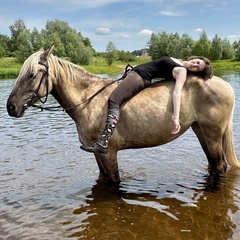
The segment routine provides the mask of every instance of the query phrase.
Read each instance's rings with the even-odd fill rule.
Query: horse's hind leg
[[[100,172],[100,180],[102,179],[107,182],[115,184],[119,184],[120,182],[120,177],[118,168],[117,157],[117,152],[115,151],[110,150],[109,149],[108,154],[95,154],[96,161],[97,161]]]
[[[204,152],[208,160],[209,162],[210,160],[210,156],[206,142],[203,135],[200,127],[198,123],[196,122],[194,122],[191,127],[192,127],[192,129],[196,135]]]
[[[208,160],[209,164],[209,171],[211,175],[220,175],[225,173],[227,168],[227,166],[223,152],[222,143],[222,133],[221,129],[216,126],[208,127],[204,127],[204,125],[200,126],[196,121],[192,126],[192,128],[194,132],[198,138],[204,152]]]

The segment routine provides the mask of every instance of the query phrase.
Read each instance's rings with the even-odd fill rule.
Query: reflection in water
[[[196,188],[189,189],[184,186],[177,186],[176,191],[169,191],[167,186],[160,185],[158,191],[150,192],[143,192],[141,182],[138,183],[139,192],[129,193],[128,190],[130,187],[125,181],[119,191],[112,189],[109,192],[109,186],[105,186],[101,184],[97,184],[93,186],[91,194],[87,196],[85,205],[72,211],[77,217],[74,222],[64,222],[70,237],[76,237],[88,239],[174,239],[232,239],[236,225],[232,220],[232,215],[236,213],[240,209],[234,202],[240,198],[235,199],[234,189],[240,177],[234,170],[230,170],[225,178],[221,179],[219,188],[217,191],[211,180],[207,178],[203,179],[198,183]],[[174,197],[174,194],[188,195],[190,191],[192,196],[182,197],[186,200],[180,200]],[[209,191],[209,186],[213,187],[214,191]]]
[[[157,239],[192,239],[196,240],[209,239],[232,239],[236,240],[240,238],[240,171],[232,169],[228,170],[226,176],[220,179],[219,184],[215,184],[213,180],[207,177],[207,161],[197,140],[191,130],[173,142],[160,147],[147,149],[129,150],[119,152],[119,167],[122,180],[119,190],[96,182],[98,171],[97,165],[93,156],[80,150],[76,129],[71,119],[63,112],[53,112],[41,111],[30,108],[22,119],[13,119],[8,116],[5,108],[7,96],[11,91],[13,80],[0,81],[1,100],[0,109],[0,149],[1,153],[0,184],[0,239],[22,240],[77,239],[136,239],[140,240]],[[239,146],[240,136],[240,86],[237,80],[240,75],[232,74],[225,77],[234,88],[236,95],[236,100],[234,122],[234,135],[236,154],[240,159],[240,150]],[[55,104],[55,100],[49,98],[49,104]]]

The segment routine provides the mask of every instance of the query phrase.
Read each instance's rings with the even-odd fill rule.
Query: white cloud
[[[160,11],[159,14],[167,16],[181,16],[186,15],[182,12],[179,12],[175,11],[177,12],[171,11]]]
[[[123,38],[131,38],[131,36],[130,35],[126,33],[124,33],[120,34],[120,37]]]
[[[95,33],[97,34],[95,35],[110,35],[111,34],[111,30],[109,28],[103,27],[98,27],[100,28],[97,28]]]
[[[142,37],[147,36],[151,36],[153,32],[154,31],[152,31],[148,29],[144,29],[137,33],[138,36],[144,36]]]
[[[201,28],[198,28],[193,31],[197,32],[201,32],[205,31]]]
[[[229,35],[228,38],[231,39],[236,40],[234,39],[239,39],[240,37],[240,35]]]

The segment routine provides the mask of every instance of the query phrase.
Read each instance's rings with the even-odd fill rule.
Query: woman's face
[[[192,72],[199,72],[204,70],[205,66],[205,62],[201,59],[196,58],[196,59],[189,60],[187,65],[187,69]]]

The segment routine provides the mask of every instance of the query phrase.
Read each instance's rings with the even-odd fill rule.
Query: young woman
[[[173,95],[173,105],[174,109],[173,116],[173,120],[174,126],[172,130],[172,134],[177,134],[180,130],[179,118],[181,99],[181,92],[188,74],[196,75],[205,80],[212,77],[212,69],[210,61],[207,58],[199,56],[191,56],[186,62],[172,57],[162,57],[156,60],[136,66],[130,71],[122,82],[117,86],[108,99],[108,111],[106,123],[102,136],[99,140],[89,145],[82,145],[80,149],[90,152],[106,154],[108,151],[108,142],[113,133],[116,126],[119,120],[119,109],[122,104],[134,95],[150,85],[153,78],[164,78],[168,80],[176,80]]]

